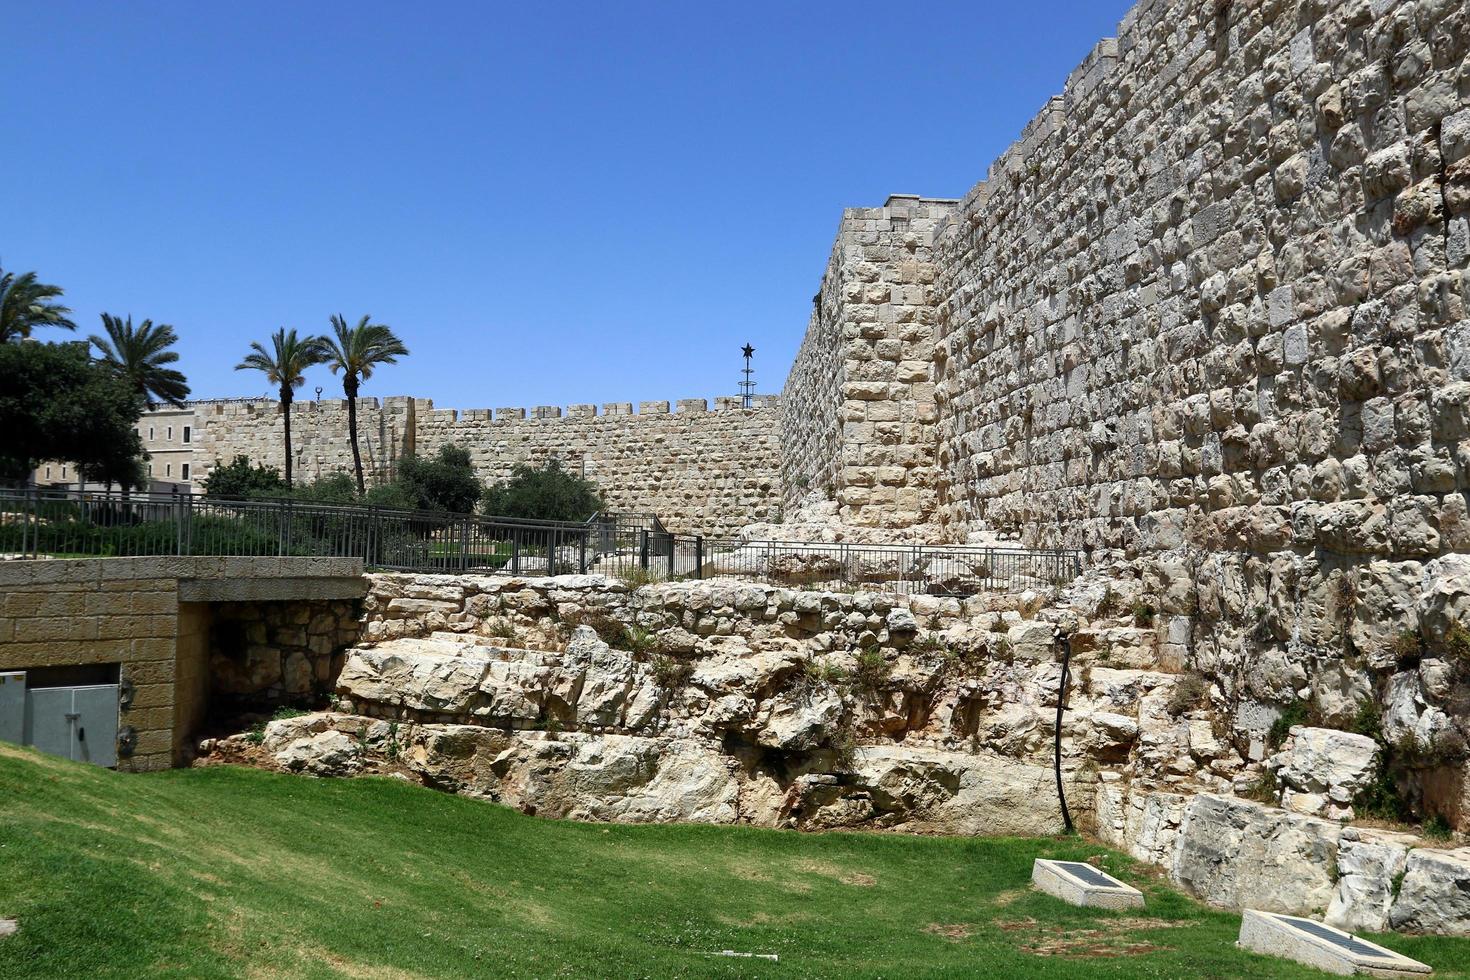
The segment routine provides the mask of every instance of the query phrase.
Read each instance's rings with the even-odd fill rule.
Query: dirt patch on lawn
[[[952,942],[960,942],[970,937],[973,933],[973,927],[967,924],[947,924],[933,923],[925,927],[924,932],[944,938]]]
[[[1092,926],[1079,928],[1060,928],[1054,924],[1043,925],[1033,918],[997,921],[996,926],[1015,938],[1020,949],[1033,955],[1078,958],[1108,958],[1139,955],[1166,948],[1135,935],[1141,931],[1173,928],[1185,923],[1139,917],[1097,920]]]

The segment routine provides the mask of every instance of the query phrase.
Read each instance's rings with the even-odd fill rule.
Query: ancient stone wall
[[[668,402],[622,403],[571,405],[566,411],[554,406],[465,410],[435,409],[431,400],[399,397],[359,400],[359,430],[366,479],[372,484],[390,480],[398,461],[409,453],[431,454],[449,443],[468,449],[478,477],[490,484],[507,478],[517,463],[542,464],[552,459],[596,482],[612,511],[657,514],[672,531],[725,535],[756,521],[776,519],[780,513],[780,430],[775,397],[757,395],[748,411],[736,397],[719,397],[712,412],[706,399],[683,399],[672,413]],[[278,468],[284,465],[283,425],[277,401],[200,403],[196,406],[198,459],[192,475],[199,486],[215,465],[241,454]],[[291,413],[296,479],[307,480],[352,468],[345,399],[295,402]]]
[[[851,525],[902,529],[926,522],[933,513],[937,480],[934,387],[931,376],[935,268],[930,257],[934,225],[955,202],[895,194],[880,208],[846,209],[807,329],[782,395],[782,479],[787,510],[794,510],[810,493],[839,503],[839,519]]]
[[[939,458],[946,475],[939,514],[954,537],[981,525],[1018,532],[1029,542],[1156,548],[1186,544],[1263,552],[1319,544],[1347,553],[1415,557],[1470,546],[1464,491],[1470,486],[1462,445],[1470,429],[1470,327],[1465,314],[1465,263],[1470,254],[1470,25],[1464,5],[1446,0],[1263,1],[1141,0],[1121,23],[1117,40],[1103,40],[937,234]]]

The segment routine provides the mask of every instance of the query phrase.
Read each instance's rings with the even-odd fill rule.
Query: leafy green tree
[[[254,462],[245,455],[241,454],[234,457],[229,463],[214,467],[202,483],[205,496],[214,498],[235,499],[249,499],[278,494],[286,488],[279,469]]]
[[[154,399],[179,407],[190,394],[190,387],[181,371],[164,366],[178,361],[178,353],[170,348],[178,341],[173,326],[144,319],[135,330],[130,316],[124,319],[103,312],[102,319],[106,336],[92,334],[88,341],[98,349],[103,365],[116,373],[151,405]]]
[[[293,485],[293,463],[291,433],[291,405],[294,400],[294,391],[304,383],[304,370],[326,361],[327,355],[324,338],[316,336],[299,338],[295,329],[288,330],[282,327],[271,336],[272,349],[268,351],[260,342],[251,344],[251,351],[235,369],[261,371],[270,383],[277,386],[284,420],[285,481],[288,491]]]
[[[144,455],[137,427],[144,402],[127,384],[89,357],[85,342],[0,344],[0,475],[0,479],[26,480],[40,461],[53,460],[74,463],[85,479],[117,483],[125,488],[140,485],[147,476],[138,472]]]
[[[34,328],[46,325],[74,331],[76,324],[68,318],[70,309],[54,301],[64,293],[60,287],[39,282],[35,272],[20,274],[8,273],[0,268],[0,343],[29,338]]]
[[[369,378],[378,365],[396,363],[399,356],[408,356],[408,349],[387,325],[371,323],[368,315],[361,317],[355,326],[350,326],[339,313],[331,317],[334,335],[324,339],[327,352],[327,364],[333,373],[342,372],[344,393],[348,401],[348,425],[358,494],[365,493],[365,485],[357,429],[357,399],[361,383]]]
[[[555,458],[539,468],[520,463],[514,467],[510,478],[491,487],[485,495],[483,510],[487,515],[544,520],[585,521],[604,507],[603,497],[592,482],[563,468]]]
[[[452,445],[443,445],[433,458],[409,456],[400,461],[395,482],[401,494],[399,500],[409,504],[411,509],[442,511],[464,514],[471,513],[484,492],[484,487],[474,473],[468,450]],[[387,506],[383,494],[372,501]]]

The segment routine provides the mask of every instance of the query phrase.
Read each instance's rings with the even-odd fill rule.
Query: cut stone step
[[[1244,911],[1238,943],[1240,947],[1258,953],[1288,959],[1340,975],[1360,974],[1385,977],[1426,975],[1432,972],[1431,967],[1376,944],[1316,921],[1296,916],[1248,909]]]
[[[1109,909],[1143,908],[1145,900],[1141,891],[1086,863],[1045,859],[1036,859],[1033,866],[1033,884],[1042,891],[1075,906]]]

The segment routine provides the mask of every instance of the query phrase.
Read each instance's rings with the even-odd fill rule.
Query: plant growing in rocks
[[[1157,613],[1155,606],[1149,601],[1141,599],[1134,604],[1132,612],[1135,625],[1141,628],[1148,628],[1153,626]]]
[[[871,695],[882,689],[889,680],[891,669],[881,649],[877,647],[868,647],[858,653],[851,679],[854,687],[860,693]]]
[[[655,684],[666,692],[677,691],[687,684],[693,673],[693,667],[691,663],[666,654],[656,654],[651,661],[651,669]]]
[[[1210,692],[1210,682],[1201,674],[1196,672],[1183,675],[1177,680],[1164,707],[1170,716],[1177,717],[1201,704]]]

